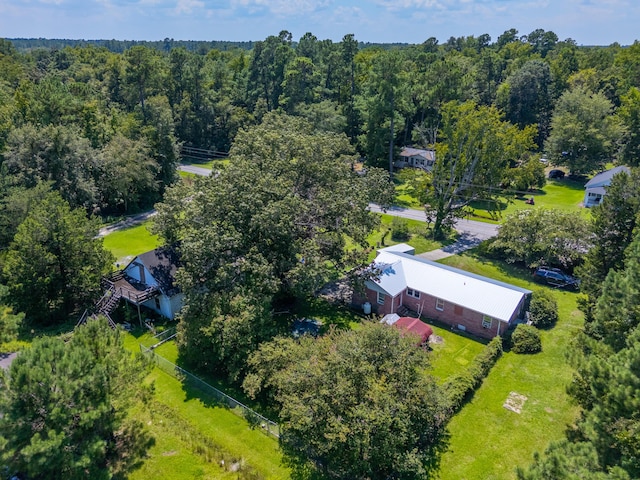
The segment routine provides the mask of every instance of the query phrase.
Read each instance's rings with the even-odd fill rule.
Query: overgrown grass
[[[147,379],[154,382],[154,399],[155,407],[136,414],[149,425],[156,438],[156,445],[151,449],[149,457],[131,477],[135,479],[154,478],[180,479],[185,478],[244,478],[221,469],[217,460],[222,455],[251,468],[267,479],[285,479],[290,477],[288,470],[282,466],[282,458],[277,441],[258,430],[251,429],[246,421],[220,405],[212,398],[201,391],[181,382],[156,368]],[[146,334],[138,338],[126,334],[125,341],[127,348],[137,352],[139,340],[145,338]],[[165,356],[173,342],[168,342],[166,349],[157,351]]]
[[[147,228],[151,222],[147,221],[139,225],[116,231],[104,237],[104,247],[112,252],[121,266],[131,260],[136,255],[152,250],[160,245],[160,240],[157,235],[152,235]]]
[[[561,438],[567,426],[575,420],[578,413],[577,407],[572,404],[566,392],[572,373],[566,362],[565,354],[572,338],[582,328],[583,318],[576,305],[577,294],[553,290],[559,305],[560,320],[553,329],[541,331],[543,351],[535,355],[518,355],[508,351],[502,356],[471,400],[450,422],[450,449],[443,457],[440,473],[441,479],[506,479],[515,478],[515,467],[529,465],[536,451],[542,452],[550,442]],[[505,264],[475,257],[471,254],[446,258],[444,263],[531,289],[541,287],[532,283],[529,273]],[[527,400],[520,415],[506,409],[502,406],[511,391],[527,396]]]

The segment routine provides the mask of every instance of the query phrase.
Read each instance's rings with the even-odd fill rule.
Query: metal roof
[[[399,156],[406,157],[411,157],[420,156],[428,160],[435,160],[435,151],[433,150],[420,149],[409,147],[404,147],[401,152]]]
[[[614,168],[597,174],[590,180],[585,184],[585,188],[597,187],[602,186],[608,186],[611,182],[612,178],[617,174],[622,172],[630,174],[630,169],[625,166],[619,166]]]
[[[396,252],[382,251],[373,262],[382,270],[380,277],[372,282],[392,296],[396,296],[406,288],[410,288],[503,321],[508,322],[524,296],[530,294],[529,290],[431,261],[423,258]]]

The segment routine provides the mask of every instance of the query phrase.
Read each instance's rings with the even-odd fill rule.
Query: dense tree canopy
[[[105,320],[91,322],[77,329],[68,343],[58,338],[39,338],[15,359],[6,376],[0,379],[0,412],[0,459],[10,474],[26,478],[58,479],[62,477],[73,479],[89,478],[106,479],[126,473],[142,455],[151,441],[142,426],[127,416],[129,408],[144,398],[145,390],[142,381],[148,371],[141,355],[134,357],[124,349],[122,336],[119,331],[111,329]]]
[[[90,306],[100,295],[100,278],[111,269],[112,255],[102,247],[102,239],[95,239],[98,229],[97,221],[87,219],[83,210],[70,208],[67,202],[56,192],[51,192],[32,208],[18,228],[4,260],[3,277],[9,288],[8,300],[17,311],[24,312],[28,321],[44,323],[66,320],[66,316],[80,308]]]
[[[392,192],[387,173],[371,168],[364,177],[352,171],[353,151],[345,136],[314,131],[311,125],[299,118],[272,113],[266,115],[261,126],[239,132],[231,152],[230,164],[213,175],[196,182],[192,191],[172,190],[158,207],[157,229],[168,242],[179,241],[184,265],[180,275],[180,283],[185,294],[185,308],[181,325],[183,353],[198,364],[221,364],[233,376],[238,375],[246,353],[271,334],[269,307],[273,299],[308,295],[334,275],[358,264],[363,258],[367,235],[376,224],[378,218],[366,209],[370,200],[388,204]],[[360,246],[360,250],[345,248],[348,239]]]
[[[302,470],[310,461],[329,478],[352,479],[428,479],[436,466],[443,447],[443,433],[448,413],[445,409],[446,402],[435,382],[425,371],[428,364],[426,351],[416,346],[416,337],[403,335],[397,330],[381,324],[365,324],[361,330],[340,332],[334,331],[316,340],[308,337],[299,341],[281,338],[262,345],[249,361],[253,372],[245,381],[245,388],[252,394],[257,394],[262,387],[268,389],[280,408],[281,430],[281,444],[290,464]]]

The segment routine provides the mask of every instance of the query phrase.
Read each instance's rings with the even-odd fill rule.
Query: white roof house
[[[583,205],[586,207],[591,207],[599,205],[606,193],[606,188],[610,185],[613,178],[616,174],[621,173],[630,174],[630,169],[625,166],[619,166],[614,168],[597,174],[585,184],[585,195]]]
[[[400,155],[400,159],[396,162],[396,166],[400,168],[407,167],[407,166],[412,167],[421,168],[429,171],[432,169],[435,162],[435,150],[420,149],[409,147],[404,147],[399,155]]]
[[[379,276],[372,280],[367,281],[367,287],[394,297],[409,288],[496,319],[500,321],[509,323],[516,311],[520,309],[524,299],[532,291],[468,272],[405,253],[382,249],[373,264],[379,269]]]

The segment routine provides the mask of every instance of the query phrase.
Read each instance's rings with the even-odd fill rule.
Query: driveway
[[[152,208],[152,210],[127,217],[125,219],[110,225],[101,228],[98,233],[98,237],[103,237],[107,235],[116,231],[135,226],[142,223],[153,216],[157,214],[156,210]]]

